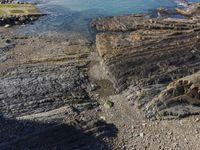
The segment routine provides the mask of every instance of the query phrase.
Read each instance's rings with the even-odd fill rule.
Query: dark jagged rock
[[[126,93],[127,96],[137,102],[138,106],[143,110],[146,108],[148,103],[160,92],[165,89],[165,85],[172,81],[194,73],[198,71],[200,66],[200,49],[199,44],[200,36],[200,32],[199,28],[200,26],[198,18],[196,19],[159,18],[150,18],[150,16],[146,14],[142,15],[137,15],[123,16],[115,17],[94,19],[91,24],[99,31],[103,31],[103,33],[98,33],[96,37],[96,44],[97,50],[102,59],[102,64],[110,79],[118,91],[122,91],[127,90],[129,94]],[[134,93],[135,88],[145,92],[137,98],[134,96],[131,98],[131,91]],[[189,114],[194,114],[191,109],[187,113],[183,111],[182,116]],[[183,105],[176,105],[176,108],[184,110]],[[157,100],[154,104],[157,105]]]

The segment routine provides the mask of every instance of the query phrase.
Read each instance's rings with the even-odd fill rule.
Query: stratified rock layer
[[[177,8],[176,11],[181,14],[184,15],[189,16],[198,15],[200,12],[200,3],[192,3],[194,4],[190,4],[188,7],[180,9],[181,8]]]
[[[184,117],[190,115],[200,114],[200,71],[196,73],[191,75],[180,79],[169,84],[165,90],[164,90],[149,103],[146,108],[147,113],[149,113],[148,116],[151,117],[152,115],[157,117],[158,118],[162,116],[167,117],[165,118],[178,117]]]
[[[69,39],[62,35],[46,36],[34,36],[34,37],[10,34],[1,34],[0,41],[1,45],[0,50],[0,150],[27,149],[36,149],[40,150],[55,149],[65,150],[84,149],[92,150],[95,149],[108,149],[112,148],[109,144],[117,134],[117,130],[114,125],[108,124],[100,119],[97,109],[98,103],[93,92],[94,88],[89,80],[88,73],[88,65],[90,62],[90,52],[92,49],[91,42],[84,38],[71,34]]]
[[[198,71],[200,67],[200,51],[199,47],[200,33],[198,20],[186,19],[162,18],[151,18],[147,15],[133,15],[129,16],[125,16],[106,18],[93,19],[92,26],[104,33],[98,33],[96,37],[96,44],[97,50],[102,59],[102,64],[118,92],[127,89],[129,94],[136,89],[143,89],[149,86],[153,87],[148,94],[144,96],[146,100],[141,100],[138,104],[143,107],[146,107],[146,104],[154,98],[158,93],[153,92],[152,90],[164,89],[164,86],[171,81],[175,80]],[[161,86],[154,86],[156,85],[163,85]],[[177,105],[177,107],[184,108]],[[186,115],[184,112],[182,116]],[[190,103],[188,104],[192,105],[194,104]],[[192,111],[188,110],[192,113]]]

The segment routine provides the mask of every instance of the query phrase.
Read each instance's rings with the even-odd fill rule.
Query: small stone
[[[104,107],[107,108],[111,108],[115,105],[114,104],[112,101],[108,100],[104,103]]]
[[[91,84],[91,91],[95,91],[97,89],[97,85],[95,84]]]
[[[105,121],[105,119],[106,121],[105,116],[100,116],[100,119]]]
[[[195,122],[199,122],[200,120],[200,118],[196,118],[195,121]]]
[[[196,128],[195,133],[195,134],[199,134],[199,132]]]
[[[168,135],[172,135],[173,133],[172,132],[168,132]]]
[[[7,24],[3,27],[8,28],[12,26],[8,24]]]
[[[140,133],[140,137],[143,138],[144,137],[144,133]]]
[[[132,129],[136,129],[136,127],[132,125],[131,127]]]
[[[145,123],[143,123],[142,126],[145,127],[148,125]]]

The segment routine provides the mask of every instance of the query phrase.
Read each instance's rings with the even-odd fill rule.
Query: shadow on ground
[[[79,124],[75,125],[60,124],[52,123],[42,123],[27,121],[21,121],[14,119],[6,119],[0,116],[0,149],[3,150],[107,150],[111,149],[111,146],[107,144],[103,141],[103,138],[112,138],[116,137],[118,131],[116,127],[112,124],[108,124],[104,122],[100,121],[93,124],[91,128],[84,129],[79,126]]]

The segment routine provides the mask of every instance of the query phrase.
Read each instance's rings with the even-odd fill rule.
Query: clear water
[[[36,22],[32,25],[29,25],[23,28],[23,31],[28,32],[39,32],[50,31],[63,32],[61,33],[74,31],[89,34],[90,30],[89,25],[90,19],[101,16],[106,16],[121,15],[137,13],[146,12],[161,6],[168,7],[175,7],[177,4],[175,0],[31,0],[32,2],[36,2],[39,8],[44,12],[50,14],[41,18]],[[199,1],[197,0],[191,0],[194,1]]]

